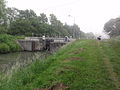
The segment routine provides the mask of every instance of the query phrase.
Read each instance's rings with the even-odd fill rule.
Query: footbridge
[[[18,42],[21,47],[23,51],[37,51],[46,50],[50,50],[57,47],[60,47],[72,41],[73,41],[73,39],[59,38],[53,38],[51,37],[43,39],[42,37],[26,37],[25,39],[19,40],[18,41]]]

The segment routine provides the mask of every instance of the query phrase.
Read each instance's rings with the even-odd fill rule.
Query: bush
[[[0,25],[0,34],[4,34],[7,33],[7,30],[4,26]]]
[[[24,39],[26,37],[24,36],[16,36],[17,39]]]
[[[5,34],[0,34],[0,42],[6,43],[10,41],[15,40],[15,38],[13,36]]]
[[[0,34],[0,53],[4,53],[11,52],[20,51],[21,49],[19,45],[18,45],[16,41],[17,39],[13,36],[5,34]],[[2,44],[1,45],[1,43],[2,43]],[[4,45],[5,45],[5,46],[4,47]]]
[[[6,53],[10,52],[10,49],[8,45],[4,43],[1,43],[0,46],[0,53]]]
[[[6,45],[9,45],[11,53],[12,52],[19,51],[20,50],[20,46],[15,42],[10,41],[6,43],[8,44]]]

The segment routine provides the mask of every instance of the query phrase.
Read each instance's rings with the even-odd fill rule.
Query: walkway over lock
[[[19,43],[21,47],[24,51],[35,51],[48,50],[58,47],[62,46],[68,43],[68,41],[65,41],[65,38],[47,38],[44,40],[43,41],[42,37],[26,37],[26,38],[22,40],[18,40]],[[70,41],[73,39],[69,40]]]

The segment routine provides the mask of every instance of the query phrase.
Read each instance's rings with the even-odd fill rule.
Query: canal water
[[[16,65],[16,67],[19,67],[27,65],[31,63],[35,60],[43,58],[48,55],[47,52],[18,52],[14,53],[2,54],[0,54],[0,72],[6,72],[12,68],[12,67]]]

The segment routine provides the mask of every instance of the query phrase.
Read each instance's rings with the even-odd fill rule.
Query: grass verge
[[[93,40],[78,40],[64,47],[57,52],[43,60],[38,60],[29,66],[23,69],[19,69],[18,71],[13,73],[13,74],[0,81],[1,82],[0,86],[0,90],[35,90],[33,89],[40,90],[57,90],[61,89],[70,90],[115,90],[116,88],[112,80],[109,76],[109,72],[107,71],[103,56],[104,56],[104,53],[101,53],[102,46],[99,46],[97,41]]]

